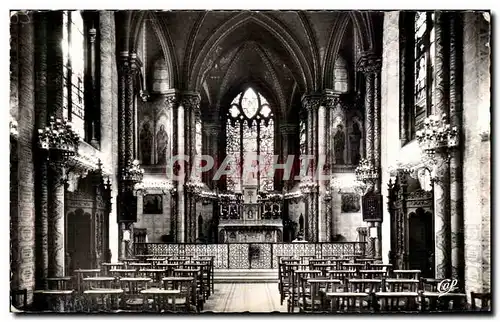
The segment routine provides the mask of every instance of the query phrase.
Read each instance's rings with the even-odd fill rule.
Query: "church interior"
[[[69,10],[10,12],[10,295],[12,312],[151,312],[164,313],[243,312],[322,313],[369,312],[491,312],[491,210],[490,183],[491,28],[489,11],[197,11]]]

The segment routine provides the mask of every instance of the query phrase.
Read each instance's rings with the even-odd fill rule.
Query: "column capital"
[[[221,129],[221,125],[216,123],[204,123],[203,125],[203,129],[206,134],[209,135],[215,135],[213,136],[219,135]]]
[[[298,127],[296,124],[290,123],[283,123],[279,125],[279,127],[281,134],[286,135],[297,133],[298,129]]]
[[[307,111],[316,110],[318,109],[322,102],[322,95],[318,94],[313,94],[309,95],[304,95],[302,99],[302,104]]]
[[[164,96],[164,100],[165,104],[168,109],[172,109],[178,107],[179,102],[179,98],[177,92],[173,91],[173,92],[165,94]]]
[[[340,94],[336,92],[332,92],[328,91],[330,92],[325,92],[323,95],[322,105],[326,107],[328,109],[332,109],[336,107],[339,104],[340,100]]]
[[[371,74],[372,73],[379,73],[381,69],[381,65],[382,61],[380,57],[373,52],[371,51],[367,51],[362,53],[357,63],[357,69],[363,73]]]
[[[199,112],[201,99],[200,94],[195,92],[183,92],[181,96],[179,103],[179,105],[180,105],[187,109],[193,109],[196,111],[194,112]]]

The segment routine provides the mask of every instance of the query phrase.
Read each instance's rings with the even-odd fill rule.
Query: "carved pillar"
[[[196,159],[196,124],[200,117],[200,97],[198,93],[183,93],[180,105],[184,108],[187,123],[185,127],[185,145],[186,153],[189,157],[189,163],[188,161],[186,171],[188,182],[193,182],[197,180],[196,175],[197,175],[193,170]],[[185,189],[186,193],[185,195],[186,201],[186,216],[185,220],[186,234],[186,242],[194,242],[196,237],[195,235],[196,227],[196,207],[195,192],[191,189]]]
[[[311,95],[303,97],[303,104],[307,112],[307,154],[313,158],[310,162],[307,174],[307,178],[303,178],[303,181],[308,185],[304,191],[307,196],[306,199],[306,229],[305,236],[307,241],[314,242],[318,241],[318,201],[317,178],[315,177],[317,162],[317,112],[321,102],[321,95]]]
[[[460,149],[454,149],[451,154],[450,165],[450,203],[451,225],[451,256],[452,278],[457,279],[463,288],[465,275],[464,270],[465,266],[464,249],[464,227],[463,198],[462,159]],[[461,133],[462,123],[462,94],[463,74],[462,68],[463,64],[462,57],[462,24],[461,13],[450,13],[449,29],[450,31],[450,89],[450,125],[457,128],[459,133]]]
[[[47,171],[47,160],[45,156],[37,151],[37,163],[38,171],[35,171],[36,221],[36,285],[37,289],[44,289],[48,272],[48,194]],[[47,114],[48,110],[47,103],[47,41],[47,16],[43,13],[35,13],[35,20],[36,43],[35,52],[36,79],[35,94],[35,124],[37,129],[45,128],[47,124]]]
[[[369,161],[373,162],[373,148],[374,150],[373,139],[374,135],[373,128],[373,104],[374,100],[373,83],[374,76],[372,68],[372,53],[364,53],[359,62],[358,63],[358,69],[365,74],[365,101],[364,105],[365,111],[365,127],[365,136],[364,134],[365,142],[365,158]]]
[[[89,64],[90,70],[90,79],[91,89],[92,93],[90,106],[86,106],[87,113],[90,115],[86,116],[86,120],[90,126],[87,126],[86,132],[88,133],[91,140],[90,143],[94,148],[99,149],[100,147],[99,139],[100,137],[100,105],[97,99],[98,88],[97,87],[97,78],[96,67],[99,66],[96,59],[96,35],[97,33],[95,28],[90,28],[88,32],[89,34],[89,44],[90,60]]]
[[[450,218],[450,168],[448,156],[446,151],[438,151],[436,154],[436,179],[434,186],[435,238],[436,251],[435,256],[436,273],[436,278],[450,278],[451,272],[451,263],[450,259],[451,255]],[[442,12],[436,11],[435,16],[435,73],[434,77],[435,83],[435,88],[433,92],[433,114],[438,115],[446,114],[449,115],[449,92],[448,63],[448,49],[446,43],[448,38],[447,31],[448,25],[445,16]]]
[[[177,185],[177,228],[176,233],[177,237],[176,241],[179,243],[185,242],[185,216],[186,218],[185,204],[184,185],[186,177],[185,177],[187,162],[184,162],[182,159],[178,161],[182,166],[176,166],[175,168],[183,170],[176,173],[178,178]],[[177,136],[177,155],[180,157],[186,155],[185,146],[185,108],[182,103],[177,106],[177,118],[176,116],[177,126],[176,130]]]
[[[293,153],[290,146],[293,139],[293,135],[297,133],[297,126],[293,124],[288,123],[284,123],[280,125],[280,129],[282,140],[282,154],[281,152],[282,160],[283,165],[287,162],[289,155]],[[283,177],[283,188],[290,189],[293,183],[293,177],[292,169],[290,169],[288,178]],[[288,175],[286,173],[288,170],[284,170],[284,175]]]
[[[48,182],[48,277],[65,276],[65,224],[64,203],[65,187],[64,182],[65,168],[65,162],[61,155],[57,153],[49,155]],[[59,44],[62,38],[63,32],[63,18],[61,10],[47,13],[47,20],[51,26],[47,33],[47,107],[49,111],[49,115],[57,119],[63,119],[63,54],[61,46],[55,46],[52,44]]]
[[[172,136],[171,159],[167,161],[167,175],[170,179],[177,175],[174,164],[172,164],[173,157],[177,155],[178,151],[178,147],[176,144],[178,137],[177,129],[178,123],[178,100],[176,94],[172,92],[172,94],[165,96],[165,104],[167,109],[172,117],[172,131],[171,129]],[[171,191],[171,229],[170,233],[172,237],[174,242],[177,241],[178,227],[178,218],[179,216],[177,188],[178,181],[173,180],[173,187],[174,187]]]
[[[49,230],[48,237],[48,277],[56,277],[65,276],[65,215],[64,211],[65,177],[65,162],[61,160],[51,159],[49,162],[49,174],[48,178],[49,190],[49,204],[48,211],[49,215],[48,226]]]
[[[321,240],[325,242],[329,242],[331,241],[332,233],[331,229],[332,217],[332,197],[330,191],[327,191],[324,197],[325,209],[325,235],[323,240]]]
[[[208,186],[212,189],[216,189],[216,183],[213,179],[216,171],[217,170],[222,160],[218,160],[218,148],[219,150],[218,142],[220,134],[220,128],[221,130],[220,124],[214,123],[210,123],[208,124],[206,123],[203,125],[206,132],[207,144],[206,143],[207,148],[206,153],[214,159],[214,166],[205,173],[207,173],[206,177]]]
[[[135,120],[134,105],[134,81],[138,71],[137,58],[136,54],[132,53],[129,58],[129,67],[128,72],[126,75],[126,89],[125,124],[125,162],[128,163],[133,161],[135,156],[134,154],[135,146],[135,129],[134,124]]]
[[[374,186],[374,192],[379,195],[381,194],[380,161],[381,148],[380,125],[381,121],[380,106],[380,81],[381,59],[371,51],[363,53],[358,63],[358,67],[365,75],[365,143],[366,149],[365,158],[371,163],[379,173],[379,177],[373,182]],[[381,258],[382,241],[379,237],[381,234],[381,225],[378,223],[370,223],[371,227],[375,227],[378,231],[374,236],[370,236],[369,242],[372,241],[373,251],[373,257],[377,258]],[[377,217],[382,218],[382,216]]]

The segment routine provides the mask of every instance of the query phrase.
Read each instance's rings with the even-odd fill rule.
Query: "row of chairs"
[[[157,258],[153,260],[139,259],[131,259],[118,263],[102,263],[101,268],[91,269],[79,269],[74,271],[74,276],[68,277],[58,277],[48,279],[46,289],[35,291],[37,308],[55,311],[80,311],[89,312],[121,310],[139,312],[152,310],[158,312],[164,311],[193,312],[202,310],[204,303],[213,292],[213,258]]]
[[[466,294],[453,292],[444,295],[437,290],[440,280],[421,278],[419,270],[392,270],[390,264],[379,263],[373,259],[353,258],[279,258],[279,287],[281,302],[287,301],[288,312],[311,312],[320,311],[324,312],[375,311],[438,311],[461,310],[467,309]],[[482,310],[486,304],[481,303]]]

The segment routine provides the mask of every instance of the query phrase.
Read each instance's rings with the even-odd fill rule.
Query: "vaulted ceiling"
[[[305,94],[333,87],[333,68],[337,55],[341,55],[354,71],[356,55],[365,50],[379,51],[375,36],[382,33],[373,29],[381,24],[382,14],[375,12],[319,11],[161,11],[157,12],[121,12],[116,15],[129,27],[121,32],[127,33],[119,42],[124,49],[137,51],[143,22],[148,21],[148,60],[162,54],[169,63],[173,88],[201,92],[203,105],[212,107],[223,105],[229,101],[240,91],[250,85],[258,89],[274,105],[279,106],[282,113],[287,113],[297,98]]]

